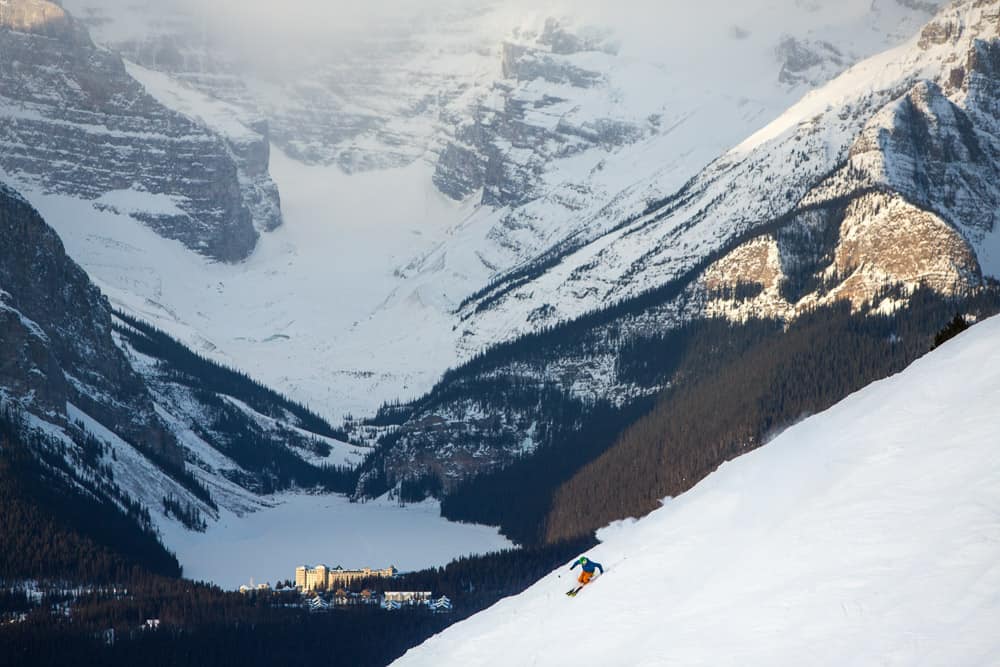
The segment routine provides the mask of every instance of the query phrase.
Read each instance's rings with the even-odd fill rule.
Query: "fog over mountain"
[[[218,361],[237,366],[329,415],[370,414],[382,401],[413,397],[431,387],[443,370],[516,333],[521,315],[482,327],[475,316],[459,324],[454,315],[462,301],[489,283],[568,239],[592,239],[680,187],[718,156],[775,118],[803,95],[865,58],[912,37],[932,15],[931,6],[906,0],[699,2],[516,0],[346,3],[294,0],[286,3],[174,0],[64,0],[63,5],[86,26],[95,42],[120,54],[135,77],[163,104],[208,125],[239,147],[247,207],[263,213],[275,211],[265,179],[269,172],[280,191],[282,227],[255,214],[256,228],[265,229],[247,266],[231,271],[207,268],[145,236],[142,226],[122,228],[133,251],[103,241],[106,223],[91,207],[60,228],[71,254],[97,279],[116,305],[155,323]],[[34,198],[32,203],[64,212],[66,203]],[[552,323],[531,314],[533,327]],[[334,307],[315,308],[332,298]]]
[[[741,65],[725,58],[717,47],[719,40],[745,40],[752,35],[776,37],[801,31],[804,25],[873,23],[896,11],[899,5],[932,9],[942,4],[941,0],[921,2],[893,0],[846,0],[834,3],[811,0],[789,0],[771,3],[673,0],[512,0],[501,2],[486,0],[429,0],[425,2],[383,0],[361,3],[339,0],[292,0],[278,4],[261,0],[219,0],[210,4],[193,0],[167,0],[157,5],[175,8],[204,20],[204,25],[250,60],[262,64],[308,53],[317,58],[376,41],[408,38],[459,18],[477,18],[479,25],[498,36],[517,30],[540,30],[546,21],[553,18],[585,28],[585,33],[608,36],[620,54],[675,65],[679,59],[733,68]],[[899,25],[899,36],[909,35],[914,25]],[[766,74],[748,66],[745,73],[753,77]],[[830,38],[816,33],[818,39]]]

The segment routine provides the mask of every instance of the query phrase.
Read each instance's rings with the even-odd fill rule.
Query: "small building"
[[[413,604],[426,603],[432,599],[432,592],[426,591],[386,591],[382,597],[386,600],[394,601],[406,604]]]
[[[330,609],[330,604],[326,602],[323,598],[319,596],[310,598],[306,605],[310,611],[318,612],[321,611],[326,611]]]
[[[238,590],[240,593],[245,595],[257,593],[264,594],[270,592],[271,588],[270,583],[254,584],[252,578],[249,584],[241,585]]]
[[[449,612],[453,610],[453,605],[450,599],[446,596],[443,596],[435,600],[430,601],[428,605],[434,612],[441,613]]]

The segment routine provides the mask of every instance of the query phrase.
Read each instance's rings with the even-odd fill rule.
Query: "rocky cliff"
[[[636,142],[656,129],[642,120],[598,116],[574,121],[574,90],[608,85],[606,74],[616,53],[610,44],[580,38],[550,18],[539,33],[517,33],[518,41],[504,41],[501,45],[501,78],[478,96],[469,108],[445,111],[456,126],[436,165],[434,184],[444,193],[458,200],[481,191],[482,203],[494,207],[522,204],[539,196],[540,176],[549,164],[595,147],[609,150]]]
[[[111,310],[106,298],[92,285],[84,271],[67,256],[58,237],[25,200],[4,186],[0,186],[0,238],[4,242],[0,263],[1,308],[5,332],[0,390],[27,410],[45,420],[65,426],[69,422],[67,402],[77,406],[141,450],[179,466],[184,456],[175,439],[157,416],[148,389],[113,340]]]
[[[57,234],[24,198],[0,184],[0,407],[25,415],[24,426],[42,436],[28,439],[56,454],[86,492],[109,498],[125,507],[134,501],[149,509],[156,525],[177,518],[177,507],[187,511],[186,526],[203,530],[207,521],[218,518],[219,505],[240,513],[260,507],[259,496],[294,487],[346,491],[350,477],[347,467],[359,461],[363,452],[337,438],[339,434],[313,413],[241,374],[206,361],[163,334],[135,321],[127,323],[114,315],[108,301],[79,266],[68,257]]]
[[[266,229],[276,225],[276,192],[267,191],[267,146],[233,146],[203,125],[164,107],[128,74],[120,57],[93,45],[85,29],[54,3],[37,0],[10,0],[0,14],[0,138],[5,144],[0,167],[22,190],[67,195],[130,214],[159,233],[215,259],[232,262],[243,259],[253,250],[257,238],[251,206],[269,212],[259,224]]]
[[[624,219],[608,233],[588,242],[568,242],[511,273],[464,305],[461,316],[472,347],[481,331],[493,339],[500,328],[513,336],[580,315],[608,303],[630,298],[684,275],[710,254],[720,252],[741,236],[810,209],[877,190],[913,209],[915,224],[927,214],[938,218],[972,250],[987,275],[997,275],[997,172],[998,164],[995,61],[998,3],[968,1],[951,4],[904,49],[887,52],[853,68],[826,87],[809,94],[782,117],[712,163],[677,192]],[[956,256],[955,266],[968,266],[968,261]],[[940,234],[941,247],[953,247]]]

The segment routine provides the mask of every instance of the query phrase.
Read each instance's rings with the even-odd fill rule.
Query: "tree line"
[[[942,334],[959,326],[951,316],[959,306],[981,317],[999,312],[1000,302],[996,289],[988,290],[960,305],[923,289],[911,296],[909,306],[890,315],[851,312],[849,304],[838,304],[801,316],[780,336],[766,338],[718,370],[667,390],[650,413],[625,430],[609,449],[583,467],[554,493],[551,509],[544,520],[545,540],[560,540],[589,533],[615,519],[643,515],[656,508],[662,498],[683,493],[728,460],[767,443],[769,435],[808,415],[827,409],[847,395],[875,381],[899,371],[931,349]]]
[[[181,569],[175,557],[162,546],[150,524],[148,512],[136,502],[125,499],[127,512],[107,498],[83,491],[88,482],[78,479],[63,457],[49,449],[51,445],[40,435],[28,433],[17,413],[9,407],[0,411],[0,579],[63,579],[93,582],[123,581],[140,571],[179,577]]]
[[[121,311],[114,311],[115,318],[125,324],[115,323],[115,328],[137,352],[156,358],[160,363],[162,371],[169,375],[170,379],[190,387],[231,396],[245,403],[258,412],[280,420],[293,416],[301,428],[319,435],[346,441],[348,437],[347,433],[330,425],[327,421],[308,408],[292,400],[242,372],[222,365],[194,352],[186,346],[152,325]]]

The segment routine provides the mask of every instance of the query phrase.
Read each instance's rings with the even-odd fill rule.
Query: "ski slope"
[[[1000,359],[1000,316],[979,324],[898,375],[867,387],[829,410],[793,426],[763,448],[727,464],[690,491],[640,520],[616,523],[598,533],[602,543],[590,553],[609,570],[576,599],[563,596],[574,580],[564,568],[550,574],[523,594],[505,600],[410,651],[395,664],[410,667],[429,665],[637,665],[996,665],[1000,660]]]

